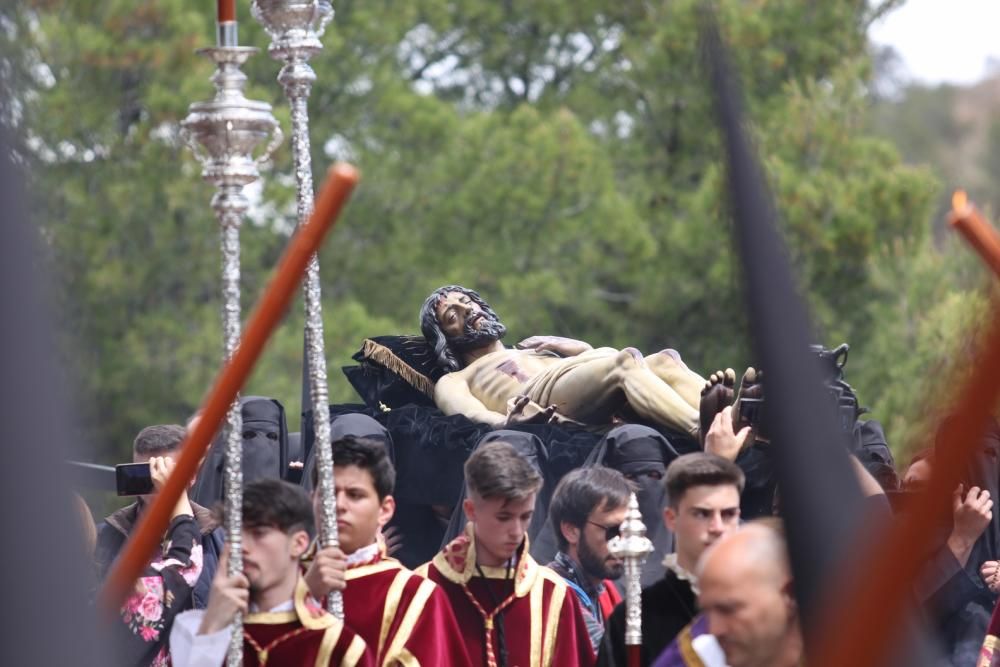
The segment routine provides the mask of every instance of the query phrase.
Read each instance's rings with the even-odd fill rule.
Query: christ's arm
[[[578,355],[593,349],[591,345],[583,341],[559,336],[532,336],[517,343],[515,347],[519,349],[534,349],[538,351],[551,351],[563,357],[569,357]]]
[[[434,399],[439,409],[447,415],[461,414],[473,420],[497,426],[505,424],[507,420],[506,415],[490,410],[472,394],[470,387],[466,379],[459,373],[450,373],[438,380],[435,386]]]

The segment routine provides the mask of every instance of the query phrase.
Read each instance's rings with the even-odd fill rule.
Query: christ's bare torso
[[[507,413],[507,403],[510,398],[522,393],[523,385],[552,365],[560,362],[562,358],[549,352],[540,352],[532,350],[505,349],[487,355],[476,360],[470,365],[455,373],[467,382],[471,393],[489,409],[503,414]]]

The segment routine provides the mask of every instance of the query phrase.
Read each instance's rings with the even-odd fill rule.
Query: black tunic
[[[679,579],[674,572],[668,570],[664,577],[642,591],[642,640],[640,665],[649,666],[697,614],[696,598],[688,582]],[[617,606],[607,621],[606,631],[601,643],[596,667],[627,667],[627,659],[624,641],[625,631],[625,602]]]

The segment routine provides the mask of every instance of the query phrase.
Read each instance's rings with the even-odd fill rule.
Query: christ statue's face
[[[435,307],[435,314],[440,327],[446,338],[449,346],[459,352],[479,348],[499,340],[504,330],[498,319],[490,315],[474,300],[462,292],[452,291],[442,295]]]

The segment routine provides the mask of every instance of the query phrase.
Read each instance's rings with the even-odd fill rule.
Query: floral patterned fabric
[[[122,664],[161,666],[170,665],[167,642],[174,617],[182,611],[192,608],[192,590],[201,573],[203,565],[203,549],[198,527],[191,515],[181,515],[173,520],[168,528],[167,536],[160,551],[143,572],[120,610],[122,620],[120,637]]]

